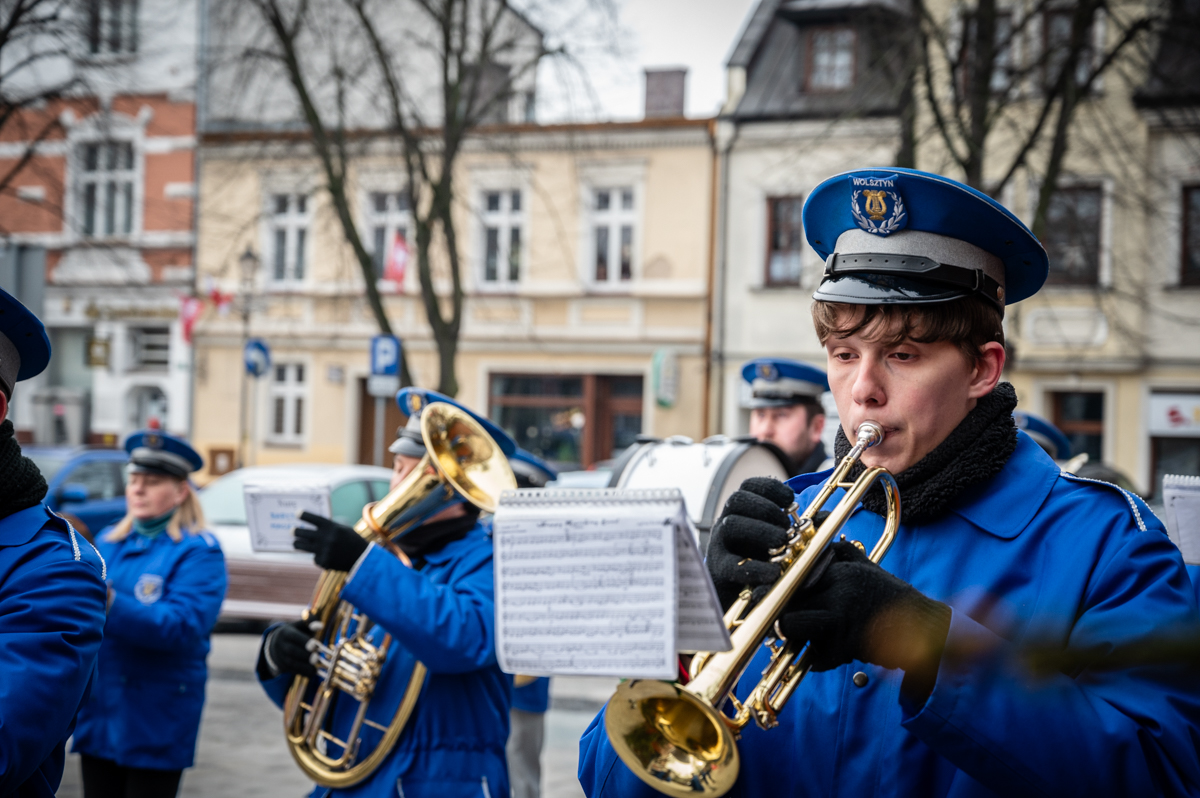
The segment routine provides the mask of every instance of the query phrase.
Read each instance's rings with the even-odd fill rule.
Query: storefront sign
[[[1154,436],[1200,437],[1200,394],[1152,394],[1150,398],[1150,409],[1149,432]]]

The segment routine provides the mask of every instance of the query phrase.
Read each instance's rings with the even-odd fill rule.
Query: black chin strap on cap
[[[988,301],[1003,313],[1004,307],[1004,287],[982,269],[969,268],[939,262],[928,257],[882,253],[866,253],[842,254],[834,252],[827,258],[823,281],[849,275],[894,276],[936,287],[951,292],[946,298],[976,294]]]
[[[20,369],[21,361],[19,352],[7,336],[0,332],[0,389],[6,397],[11,398]]]

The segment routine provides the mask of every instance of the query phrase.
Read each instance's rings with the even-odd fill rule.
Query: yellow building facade
[[[669,119],[629,123],[497,128],[473,138],[457,163],[456,220],[466,298],[457,362],[458,399],[502,425],[525,448],[567,468],[585,467],[612,457],[638,434],[702,436],[708,279],[711,257],[713,155],[709,122]],[[321,171],[297,137],[209,133],[202,142],[197,271],[199,292],[212,299],[196,326],[194,443],[210,465],[211,477],[242,461],[246,464],[371,462],[375,459],[375,403],[367,394],[369,341],[379,331],[366,301],[361,273],[322,183]],[[398,237],[409,238],[412,226],[403,195],[403,164],[390,141],[364,141],[351,179],[356,222],[380,269]],[[414,248],[404,281],[379,281],[392,330],[401,339],[414,382],[424,388],[438,385],[438,356],[420,297]],[[271,368],[243,388],[243,346],[247,337],[263,339],[271,350]],[[390,442],[400,415],[389,399],[385,441]],[[434,262],[434,280],[448,288],[444,252]],[[242,280],[246,263],[256,266],[249,281]]]

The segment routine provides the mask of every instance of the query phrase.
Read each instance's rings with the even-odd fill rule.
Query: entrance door
[[[374,465],[374,450],[376,437],[375,416],[376,399],[367,392],[366,379],[359,379],[359,428],[358,463]],[[386,449],[396,438],[397,429],[406,420],[393,397],[385,397],[383,460],[379,465],[391,468],[392,456]]]

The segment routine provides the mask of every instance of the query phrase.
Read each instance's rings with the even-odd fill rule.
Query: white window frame
[[[262,265],[265,284],[272,288],[292,288],[306,284],[311,272],[309,265],[312,246],[313,191],[294,189],[268,190],[264,192],[263,230],[263,243],[262,250],[265,254]],[[279,231],[284,233],[283,278],[277,277],[278,237]],[[281,214],[276,212],[276,197],[287,196],[287,211]],[[303,211],[300,210],[301,203],[299,198],[303,198]]]
[[[1108,176],[1064,175],[1058,179],[1058,188],[1098,188],[1101,193],[1100,228],[1099,235],[1099,259],[1096,285],[1046,285],[1047,290],[1060,291],[1083,291],[1108,289],[1113,286],[1112,243],[1114,179]],[[1041,185],[1035,180],[1030,180],[1027,201],[1030,215],[1036,212]]]
[[[527,285],[531,261],[530,255],[534,215],[529,208],[534,198],[532,187],[533,165],[525,163],[500,167],[492,164],[481,164],[472,169],[470,181],[469,207],[471,215],[469,281],[475,291],[481,293],[512,293]],[[500,230],[497,280],[486,280],[487,228],[492,226]],[[521,249],[517,281],[509,281],[507,267],[510,242],[510,229],[517,224],[521,231]],[[486,202],[487,194],[501,192],[501,210],[488,212]],[[521,212],[511,212],[511,193],[519,190],[521,197]]]
[[[312,370],[311,364],[303,360],[282,360],[271,364],[268,378],[264,432],[264,440],[272,445],[293,446],[304,446],[310,429]],[[283,432],[276,432],[276,406],[279,399],[283,399]],[[278,379],[279,369],[285,369],[285,381],[281,383]],[[302,379],[296,380],[298,374]]]
[[[137,0],[119,0],[115,3],[110,0],[90,0],[84,7],[83,17],[85,48],[88,58],[135,56],[139,50],[141,30],[140,23],[141,2]],[[117,22],[120,28],[119,44],[115,50],[109,46],[111,29],[113,18],[114,4],[117,8],[118,16]],[[98,14],[98,38],[94,50],[91,37],[92,14]]]
[[[858,69],[858,32],[854,26],[846,24],[833,24],[814,27],[809,31],[808,42],[808,68],[804,83],[805,91],[809,93],[833,93],[851,90],[855,86]],[[849,33],[849,54],[850,60],[848,81],[843,84],[826,84],[818,85],[813,81],[818,73],[816,39],[819,34],[829,34],[837,36]],[[835,56],[843,51],[839,49],[832,51]]]
[[[402,232],[412,254],[415,256],[415,246],[413,234],[413,221],[410,208],[401,208],[402,200],[407,202],[407,191],[404,182],[389,183],[384,180],[364,186],[361,192],[361,228],[364,232],[364,245],[371,254],[376,270],[377,280],[380,285],[391,284],[383,278],[388,250],[398,231]],[[377,210],[375,201],[378,195],[383,195],[387,207],[382,211]],[[383,231],[383,253],[378,252],[379,244],[376,234],[381,227]]]
[[[579,205],[580,219],[577,255],[577,267],[581,283],[588,291],[600,293],[628,293],[642,282],[642,256],[646,199],[645,189],[646,159],[627,159],[619,161],[604,161],[586,162],[579,164]],[[622,187],[632,187],[634,203],[632,211],[616,218],[618,231],[622,219],[628,219],[632,224],[631,280],[619,280],[619,232],[614,248],[610,237],[609,278],[603,282],[595,280],[595,238],[596,214],[594,210],[596,189],[618,189]]]
[[[485,187],[478,189],[476,198],[477,238],[476,278],[480,286],[489,289],[511,289],[521,285],[527,272],[528,260],[528,217],[529,192],[519,185],[507,187]],[[491,229],[497,231],[496,279],[488,279],[488,234]],[[519,231],[520,246],[517,265],[517,275],[514,280],[511,275],[511,250],[513,229]],[[495,210],[489,210],[489,199],[490,195],[498,195],[499,207]],[[514,195],[519,197],[519,210],[512,209]]]

